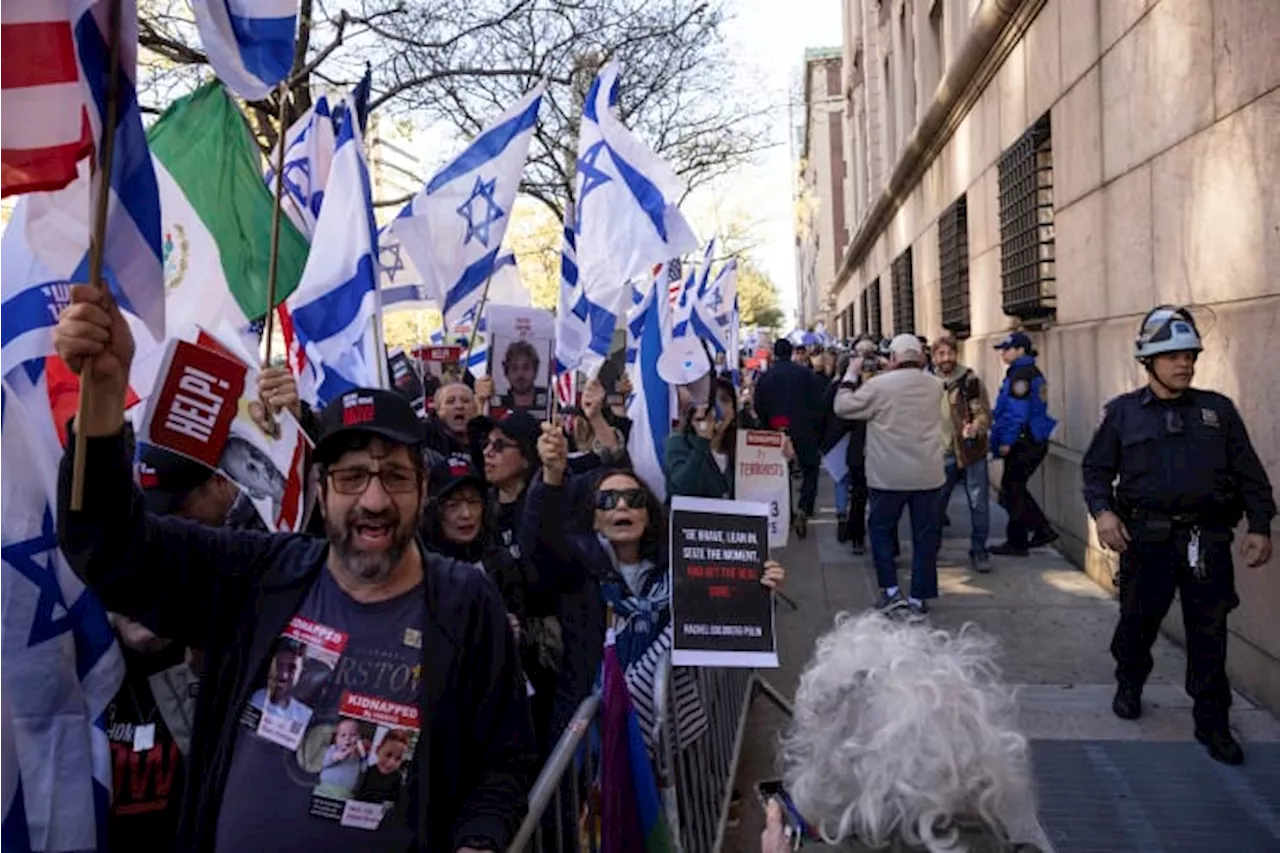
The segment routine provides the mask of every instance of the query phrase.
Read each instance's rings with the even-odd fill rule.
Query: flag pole
[[[481,298],[478,304],[471,334],[466,353],[465,353],[462,365],[464,375],[469,369],[470,356],[476,340],[483,312],[486,306],[492,277],[494,270],[492,266],[486,278]],[[494,263],[496,267],[496,254]]]
[[[118,111],[121,13],[122,0],[110,0],[108,17],[109,66],[102,140],[101,160],[98,168],[97,194],[94,198],[93,222],[89,256],[89,284],[100,292],[104,289],[103,274],[107,223]],[[91,371],[82,370],[77,408],[70,507],[72,511],[81,511],[83,504],[87,442],[84,430],[80,428],[87,413],[85,386],[92,381]]]
[[[267,287],[267,302],[264,332],[265,345],[263,359],[263,367],[270,367],[278,273],[278,257],[282,210],[283,188],[283,173],[287,131],[286,120],[288,81],[280,83],[278,116],[279,136],[275,161],[275,175],[274,198]]]

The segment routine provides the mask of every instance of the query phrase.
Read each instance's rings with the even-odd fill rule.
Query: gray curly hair
[[[831,844],[855,837],[872,846],[884,846],[898,833],[906,843],[936,853],[967,851],[958,823],[977,820],[1003,838],[1023,833],[1021,817],[1031,816],[1031,836],[1038,836],[1026,738],[1016,730],[1013,692],[1003,685],[994,658],[995,640],[970,625],[955,634],[871,613],[859,616],[839,615],[835,629],[821,638],[797,690],[793,725],[784,737],[780,758],[787,787],[797,806]]]

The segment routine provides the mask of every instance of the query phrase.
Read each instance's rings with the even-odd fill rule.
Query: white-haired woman
[[[857,839],[874,847],[896,842],[907,849],[944,853],[1011,851],[1051,853],[1052,848],[1037,819],[1031,784],[1027,739],[1015,728],[1013,694],[1002,682],[994,661],[995,641],[970,626],[955,634],[871,613],[855,617],[841,616],[834,630],[822,637],[797,689],[793,724],[783,740],[781,760],[787,792],[807,824],[831,845]],[[764,853],[780,853],[791,848],[780,803],[770,802],[762,845]]]

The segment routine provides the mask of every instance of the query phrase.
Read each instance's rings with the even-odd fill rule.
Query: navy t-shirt
[[[422,671],[422,645],[425,601],[421,585],[392,600],[369,604],[355,601],[340,588],[328,570],[324,570],[273,649],[266,680],[243,709],[217,828],[216,853],[240,853],[247,850],[304,851],[308,853],[349,853],[354,849],[376,853],[401,853],[410,846],[414,831],[407,823],[405,776],[423,723],[418,702]]]

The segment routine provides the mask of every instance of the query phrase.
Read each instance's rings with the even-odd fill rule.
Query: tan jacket
[[[943,403],[944,451],[954,453],[959,468],[964,468],[985,457],[989,450],[989,433],[992,420],[988,395],[984,384],[974,371],[962,365],[958,365],[950,378],[937,377],[943,380],[945,388]],[[962,429],[967,421],[973,423],[976,429],[976,434],[973,440],[965,440]]]
[[[866,458],[867,484],[881,490],[922,491],[940,488],[944,483],[942,416],[943,382],[936,377],[913,367],[903,367],[875,375],[855,390],[843,386],[834,397],[833,411],[839,418],[867,421]]]

